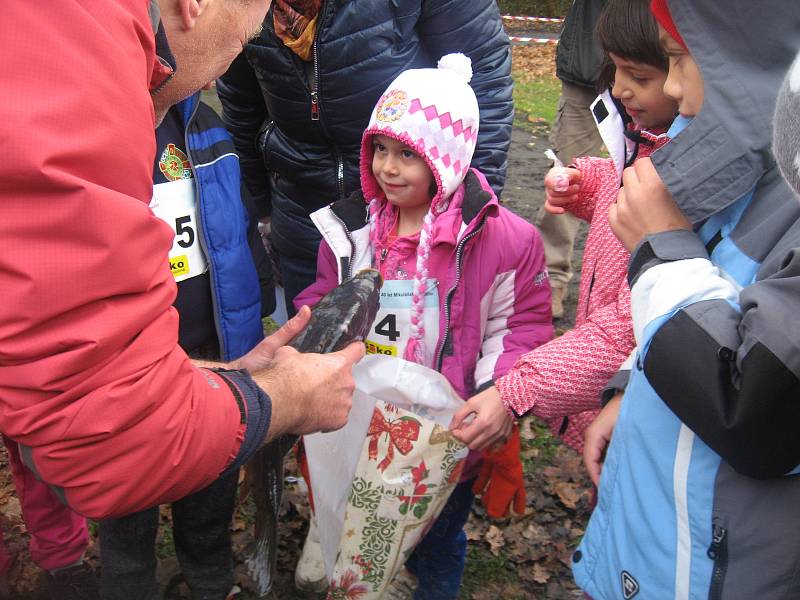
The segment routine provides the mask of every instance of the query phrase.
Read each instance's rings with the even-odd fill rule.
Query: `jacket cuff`
[[[627,386],[631,371],[626,369],[618,371],[608,382],[602,389],[600,393],[600,398],[601,406],[605,407],[612,398],[620,392],[624,392]]]
[[[239,469],[261,446],[267,434],[271,421],[271,398],[255,383],[246,370],[211,369],[228,385],[239,407],[241,418],[241,423],[246,427],[244,437],[235,458],[222,474],[223,476]]]
[[[708,258],[708,254],[704,245],[695,232],[679,229],[654,234],[646,236],[634,250],[631,256],[628,272],[628,284],[632,288],[641,274],[651,267],[667,262],[696,258]]]
[[[477,394],[484,391],[489,388],[496,385],[494,379],[491,379],[478,386],[475,392],[475,394]]]

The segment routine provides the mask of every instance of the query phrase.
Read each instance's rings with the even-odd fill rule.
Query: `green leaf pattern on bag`
[[[367,481],[362,477],[355,477],[352,484],[350,496],[348,502],[356,508],[363,509],[374,513],[377,509],[380,499],[385,493],[383,486],[373,487],[372,483]]]
[[[366,518],[365,525],[363,529],[363,541],[359,546],[363,560],[372,564],[369,572],[364,574],[363,580],[379,584],[383,579],[394,541],[394,536],[398,525],[397,521],[371,515]]]

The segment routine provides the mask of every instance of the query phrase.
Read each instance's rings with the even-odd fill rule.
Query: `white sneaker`
[[[307,592],[323,592],[328,588],[328,584],[322,552],[317,533],[314,518],[310,522],[309,531],[295,571],[295,586],[300,590]]]

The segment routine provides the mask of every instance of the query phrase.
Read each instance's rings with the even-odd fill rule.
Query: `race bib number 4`
[[[384,282],[380,297],[380,307],[369,335],[365,341],[366,353],[402,357],[409,339],[413,280],[389,280]],[[426,349],[431,356],[425,358],[430,359],[438,339],[439,329],[439,297],[436,279],[429,279],[425,295],[423,317]]]

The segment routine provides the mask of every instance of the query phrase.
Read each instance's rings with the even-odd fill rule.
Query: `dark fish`
[[[379,307],[379,292],[383,282],[378,270],[366,269],[345,281],[322,298],[312,310],[312,315],[306,328],[289,344],[300,352],[326,353],[341,350],[352,342],[365,339]],[[252,553],[245,562],[260,598],[268,595],[273,585],[277,550],[277,522],[283,488],[283,467],[284,457],[297,441],[298,437],[293,435],[285,435],[263,447],[249,460],[245,467],[256,505],[255,530],[255,541]]]

